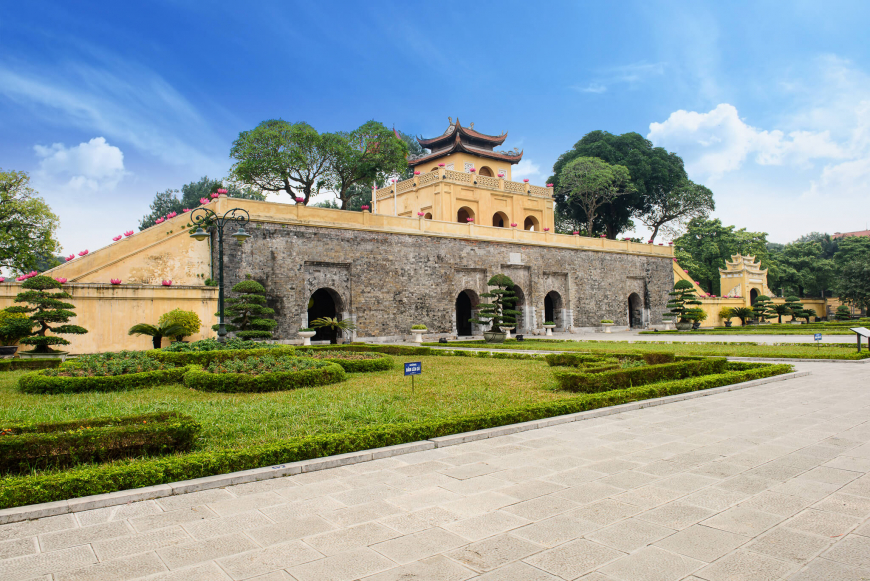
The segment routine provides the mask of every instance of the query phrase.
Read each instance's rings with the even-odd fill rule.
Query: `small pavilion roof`
[[[475,141],[479,141],[491,146],[501,145],[507,138],[507,132],[494,136],[481,133],[473,129],[473,125],[467,128],[462,126],[458,118],[456,121],[451,123],[442,135],[432,138],[417,137],[417,141],[423,148],[432,149],[438,149],[442,146],[447,144],[454,138],[454,134],[461,135],[469,140]]]
[[[495,151],[493,147],[502,143],[508,137],[506,132],[499,136],[489,136],[467,128],[462,127],[457,119],[455,123],[451,123],[444,135],[431,139],[417,138],[422,147],[432,150],[431,153],[409,158],[408,163],[411,167],[443,157],[455,152],[464,152],[482,157],[516,164],[522,159],[523,151]]]

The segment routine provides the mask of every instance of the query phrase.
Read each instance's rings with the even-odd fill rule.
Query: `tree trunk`
[[[162,339],[162,335],[157,334],[152,337],[152,342],[154,350],[155,349],[160,349],[161,347]]]

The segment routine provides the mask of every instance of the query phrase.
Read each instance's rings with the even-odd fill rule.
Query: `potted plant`
[[[351,320],[340,320],[336,317],[322,317],[309,323],[313,329],[322,328],[335,330],[337,335],[335,339],[337,343],[343,342],[342,334],[356,329],[356,325]]]
[[[411,331],[414,336],[413,342],[418,343],[423,343],[423,335],[427,330],[426,325],[416,324],[411,326]]]
[[[708,318],[708,316],[705,310],[699,307],[695,307],[687,310],[685,316],[685,318],[692,322],[692,326],[691,327],[693,330],[697,330],[702,322]]]
[[[484,338],[489,343],[503,343],[506,338],[506,334],[501,327],[516,327],[516,316],[522,313],[513,309],[517,299],[513,290],[514,284],[510,278],[502,273],[489,278],[488,285],[496,288],[486,293],[481,293],[481,297],[491,299],[492,303],[480,303],[477,317],[469,320],[470,322],[482,325],[491,325],[490,329],[484,331]]]
[[[611,328],[614,324],[613,320],[607,319],[602,319],[600,322],[602,326],[603,332],[607,333],[611,333]]]
[[[67,324],[75,316],[73,305],[62,300],[72,298],[66,291],[48,292],[57,289],[62,289],[62,284],[54,279],[44,275],[37,275],[25,281],[22,285],[23,291],[16,296],[15,303],[29,303],[30,307],[16,306],[7,308],[8,312],[26,314],[37,330],[20,340],[21,344],[34,346],[33,351],[18,353],[21,358],[47,358],[65,355],[67,353],[51,349],[50,345],[70,345],[69,341],[56,335],[67,334],[84,334],[89,331],[80,326]],[[52,327],[50,323],[61,323]],[[45,335],[50,331],[52,335]]]
[[[311,328],[304,328],[299,330],[298,334],[303,340],[303,346],[311,346],[311,338],[316,335],[316,330]]]
[[[176,337],[185,333],[184,325],[174,322],[168,322],[164,321],[156,325],[141,323],[135,325],[128,330],[128,335],[146,335],[152,337],[152,344],[154,349],[160,349],[162,344],[163,337]]]
[[[0,358],[12,358],[17,350],[19,341],[31,333],[33,326],[33,322],[25,314],[10,312],[4,309],[0,311]]]
[[[747,322],[754,314],[752,308],[743,306],[745,307],[738,307],[732,308],[732,317],[735,317],[741,320],[741,324],[745,326]]]
[[[555,322],[551,321],[545,321],[543,325],[543,326],[546,330],[546,336],[552,336],[552,331],[556,326]]]
[[[692,321],[686,316],[686,312],[693,307],[703,304],[697,298],[695,294],[694,286],[689,280],[680,280],[675,283],[674,290],[668,294],[671,298],[667,304],[667,308],[670,309],[668,316],[673,319],[678,330],[689,330],[692,326]]]
[[[731,319],[734,317],[733,308],[725,306],[721,308],[718,313],[719,318],[724,321],[725,327],[731,327],[732,323]]]

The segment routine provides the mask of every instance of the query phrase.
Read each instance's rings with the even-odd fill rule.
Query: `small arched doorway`
[[[562,319],[562,300],[560,294],[555,291],[551,291],[545,296],[544,305],[545,324],[551,321],[560,329],[564,327]]]
[[[433,217],[432,214],[427,212],[424,216],[424,219],[428,220],[432,220]]]
[[[524,292],[520,287],[516,285],[510,289],[516,294],[516,302],[512,309],[520,312],[521,314],[515,316],[516,320],[516,332],[519,333],[527,328],[526,311],[526,300]]]
[[[636,293],[631,293],[628,299],[628,319],[630,328],[643,328],[643,304],[640,296]]]
[[[524,222],[524,230],[539,231],[540,229],[538,220],[533,216],[527,216]]]
[[[750,290],[750,305],[754,306],[756,302],[759,295],[758,290],[754,288]]]
[[[492,226],[497,227],[503,227],[501,228],[508,226],[509,220],[505,213],[501,212],[497,212],[493,215]]]
[[[473,335],[473,327],[470,319],[474,317],[474,309],[478,303],[477,294],[473,291],[466,289],[458,294],[455,305],[456,309],[456,327],[458,336],[469,336]]]
[[[493,177],[494,175],[492,169],[487,166],[483,166],[478,170],[478,174],[481,176]]]
[[[474,221],[474,211],[467,207],[463,207],[458,210],[457,215],[457,221],[460,223],[468,223]]]
[[[331,289],[325,288],[320,288],[313,293],[310,298],[308,304],[308,322],[309,326],[314,320],[324,317],[335,318],[341,319],[341,310],[340,299],[337,293]],[[312,341],[328,341],[333,344],[337,343],[338,333],[336,330],[327,328],[318,328],[314,337],[312,337]]]

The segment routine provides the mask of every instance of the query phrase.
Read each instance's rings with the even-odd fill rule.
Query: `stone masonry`
[[[505,273],[518,285],[523,315],[517,332],[539,331],[544,323],[545,296],[553,290],[558,296],[557,330],[597,327],[601,319],[612,319],[616,325],[628,326],[628,297],[635,292],[643,303],[645,323],[660,324],[673,282],[671,258],[642,255],[435,236],[259,222],[251,224],[248,230],[254,236],[241,246],[229,239],[225,244],[225,282],[227,291],[248,274],[266,287],[270,306],[276,310],[277,340],[295,339],[297,330],[307,325],[308,301],[317,289],[329,288],[341,317],[353,319],[357,325],[356,337],[390,339],[408,336],[412,324],[426,324],[431,334],[451,335],[456,333],[456,300],[460,292],[467,291],[473,303],[486,302],[478,297],[489,289],[485,283],[493,274]]]

